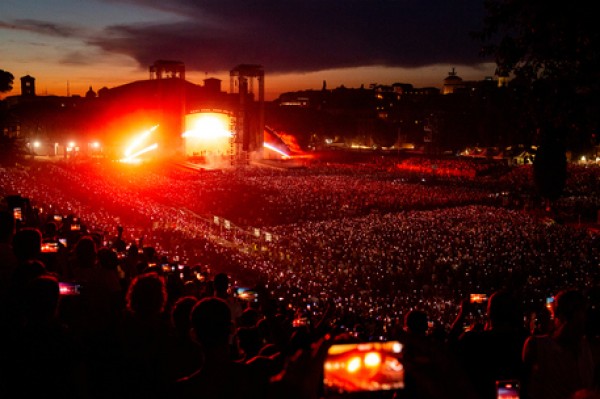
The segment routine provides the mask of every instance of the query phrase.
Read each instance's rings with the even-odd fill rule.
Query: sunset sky
[[[30,75],[36,78],[36,88],[39,95],[84,95],[90,86],[95,90],[149,78],[148,67],[158,58],[185,62],[187,80],[200,85],[207,76],[222,79],[225,91],[229,88],[229,71],[239,64],[261,64],[265,71],[266,98],[270,100],[287,91],[321,88],[324,80],[328,88],[368,86],[374,84],[410,83],[417,87],[439,87],[452,67],[465,80],[480,80],[494,75],[494,64],[479,55],[479,45],[468,33],[481,27],[484,13],[483,0],[151,0],[1,0],[0,5],[0,68],[15,75],[14,89],[7,95],[20,95],[20,77]]]

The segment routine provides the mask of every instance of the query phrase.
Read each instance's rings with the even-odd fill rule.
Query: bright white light
[[[195,122],[192,130],[187,131],[182,134],[182,137],[187,138],[195,137],[206,140],[227,137],[231,137],[232,133],[227,128],[225,121],[221,118],[210,115],[204,115],[197,118]]]
[[[139,161],[138,157],[143,154],[156,149],[157,149],[159,144],[155,143],[138,151],[132,154],[121,160],[121,162],[130,163],[139,162]]]
[[[72,141],[68,143],[68,147],[70,148],[74,148],[76,144],[74,144],[76,143]]]
[[[129,157],[133,151],[142,144],[147,137],[153,132],[157,129],[158,125],[156,125],[144,132],[138,136],[133,140],[132,141],[126,149],[124,153],[126,157]]]
[[[100,146],[101,145],[97,142],[92,142],[91,145],[93,148],[99,148]]]
[[[353,373],[357,371],[361,368],[361,359],[358,357],[353,357],[348,363],[346,368],[349,373]]]
[[[39,141],[35,141],[34,143],[33,141],[33,147],[35,148],[39,148],[41,144],[40,143]]]
[[[370,352],[365,355],[364,362],[367,367],[374,367],[378,366],[381,362],[381,357],[379,353],[375,352]]]
[[[264,147],[274,151],[280,154],[284,157],[289,157],[289,155],[288,154],[273,146],[265,142],[263,145]]]

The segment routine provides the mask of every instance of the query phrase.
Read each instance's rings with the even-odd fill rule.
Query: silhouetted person
[[[124,315],[121,331],[121,348],[123,352],[124,362],[122,370],[125,386],[125,397],[136,398],[163,398],[168,397],[166,390],[168,383],[168,356],[169,326],[167,318],[164,313],[167,300],[167,294],[164,279],[155,273],[148,273],[137,276],[130,285],[126,298],[127,306]]]
[[[139,252],[137,245],[133,244],[127,249],[127,254],[124,262],[122,266],[125,274],[125,279],[130,283],[135,277],[143,272],[143,268],[148,265],[144,262],[144,258]]]
[[[84,365],[82,347],[70,332],[58,321],[57,314],[59,299],[59,287],[57,279],[50,275],[42,275],[32,279],[26,283],[22,297],[22,318],[20,324],[14,328],[9,339],[2,340],[0,373],[2,397],[13,398],[39,398],[44,397],[87,398],[86,371]]]
[[[122,237],[123,231],[123,227],[119,225],[117,228],[118,234],[113,243],[112,242],[112,247],[115,251],[120,252],[125,252],[126,250],[126,243],[123,239]]]
[[[413,365],[423,361],[423,355],[422,348],[426,347],[438,351],[442,350],[440,345],[428,336],[429,320],[427,313],[421,310],[413,309],[407,313],[404,319],[403,331],[399,338],[404,346],[403,351],[403,358],[406,372],[404,373],[405,383],[404,394],[412,399],[416,399],[435,398],[429,393],[422,389],[411,373]]]
[[[233,323],[237,325],[239,317],[241,317],[243,310],[241,304],[233,297],[229,291],[229,283],[230,283],[228,275],[225,273],[218,273],[214,278],[214,296],[226,301],[230,309]]]
[[[405,316],[405,329],[407,333],[423,337],[427,335],[428,327],[428,318],[427,314],[423,311],[417,310],[412,310]]]
[[[523,359],[525,366],[525,390],[523,398],[532,399],[564,399],[569,398],[577,392],[593,388],[594,366],[591,349],[585,334],[587,305],[586,300],[582,293],[577,290],[566,290],[561,292],[555,297],[554,308],[554,328],[550,335],[538,336],[532,336],[526,342],[523,349]]]
[[[97,270],[97,247],[95,241],[89,236],[84,236],[79,239],[74,248],[74,259],[71,267],[74,279],[81,282],[86,282],[90,280],[94,280],[96,278]]]
[[[495,399],[496,380],[522,380],[523,368],[521,357],[522,348],[528,334],[523,325],[523,318],[518,302],[509,291],[499,291],[490,296],[487,306],[487,322],[484,331],[467,331],[460,338],[457,346],[459,359],[478,394],[481,399]]]
[[[236,332],[237,344],[239,348],[241,356],[240,361],[247,361],[258,355],[263,345],[262,337],[258,328],[254,327],[239,327]]]
[[[15,231],[15,225],[13,213],[7,210],[1,210],[0,213],[0,299],[3,300],[7,292],[13,274],[17,266],[18,262],[17,258],[13,250],[12,242]]]
[[[212,297],[203,299],[194,306],[191,319],[194,339],[201,345],[204,356],[204,361],[201,368],[189,376],[178,381],[176,385],[177,397],[182,398],[195,398],[200,397],[208,399],[251,398],[265,398],[267,382],[252,366],[234,361],[231,356],[230,341],[233,326],[229,306],[223,299]]]
[[[191,312],[198,300],[192,296],[185,296],[177,300],[172,308],[170,322],[171,320],[172,333],[171,346],[169,350],[170,361],[171,363],[169,370],[172,382],[187,376],[202,366],[202,352],[200,346],[192,340],[190,333],[191,327]]]
[[[81,294],[73,297],[63,298],[63,305],[70,301],[76,311],[71,317],[86,345],[90,375],[89,381],[91,390],[97,398],[114,398],[119,389],[112,374],[115,370],[115,360],[120,357],[117,329],[124,306],[124,297],[117,272],[118,261],[116,252],[104,247],[99,249],[95,255],[91,244],[87,239],[80,250],[86,247],[89,253],[83,256],[88,259],[89,267],[85,267],[75,274],[86,277],[85,281],[79,281],[81,288]],[[97,259],[92,264],[91,259]]]
[[[13,242],[12,244],[14,253],[19,263],[24,263],[29,260],[41,260],[41,255],[42,235],[38,229],[29,227],[25,227],[16,232],[13,238]]]
[[[69,268],[71,272],[67,280],[77,283],[81,288],[81,294],[76,298],[69,298],[78,304],[76,319],[72,321],[77,324],[77,329],[86,335],[95,335],[109,324],[115,320],[114,307],[114,297],[117,289],[115,281],[107,281],[106,271],[99,266],[96,242],[91,236],[82,236],[74,246],[73,255]]]

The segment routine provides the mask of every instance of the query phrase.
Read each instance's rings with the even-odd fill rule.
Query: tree
[[[0,166],[13,166],[17,162],[21,161],[25,157],[26,153],[22,142],[15,137],[10,137],[6,135],[0,134]]]
[[[3,93],[11,91],[13,87],[14,76],[9,72],[0,69],[0,93]]]
[[[534,169],[535,179],[541,194],[548,199],[558,198],[566,176],[566,163],[564,157],[567,148],[577,153],[590,145],[599,127],[600,59],[600,31],[597,26],[593,3],[582,0],[575,0],[568,4],[553,1],[537,0],[485,0],[486,13],[483,30],[473,34],[483,42],[482,54],[495,56],[498,76],[513,76],[514,87],[525,91],[524,114],[538,130],[539,155],[536,159],[537,165]],[[565,169],[558,172],[557,167]]]

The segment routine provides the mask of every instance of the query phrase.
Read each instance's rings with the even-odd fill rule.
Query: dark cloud
[[[30,19],[18,19],[10,22],[0,21],[0,28],[19,30],[57,37],[63,37],[67,38],[81,35],[82,31],[81,29],[72,25],[63,24],[52,22]]]
[[[478,56],[479,45],[468,33],[479,28],[483,20],[483,0],[223,0],[104,0],[113,3],[122,2],[168,12],[176,16],[167,22],[113,25],[92,36],[70,27],[36,21],[18,21],[18,28],[59,36],[79,35],[88,43],[109,52],[132,56],[142,67],[146,67],[158,59],[173,59],[185,62],[190,70],[211,71],[227,70],[241,63],[261,64],[271,73],[304,72],[335,68],[381,65],[385,66],[418,67],[441,63],[457,65],[472,65],[487,61]]]
[[[98,60],[88,54],[81,51],[71,51],[62,56],[59,60],[61,64],[82,66],[87,65],[96,65]]]

